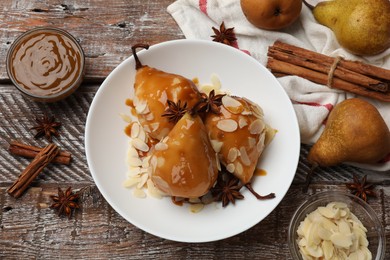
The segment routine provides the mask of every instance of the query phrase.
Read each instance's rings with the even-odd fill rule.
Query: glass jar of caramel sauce
[[[69,33],[61,29],[49,27],[40,27],[27,31],[16,39],[8,51],[6,65],[8,76],[16,87],[23,93],[36,101],[49,102],[54,102],[65,98],[74,92],[80,85],[83,79],[85,68],[85,58],[82,48],[76,39]]]

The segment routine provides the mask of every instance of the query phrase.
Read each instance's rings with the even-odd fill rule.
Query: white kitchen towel
[[[309,8],[303,5],[299,19],[291,27],[278,31],[270,31],[259,29],[248,22],[243,13],[240,6],[240,0],[178,0],[168,6],[167,10],[178,24],[186,38],[195,39],[212,40],[211,35],[214,35],[212,27],[218,28],[223,21],[226,28],[234,27],[234,31],[237,38],[237,43],[236,47],[248,53],[262,64],[266,66],[268,47],[278,40],[334,57],[339,56],[352,60],[359,60],[377,66],[390,69],[390,49],[378,55],[367,57],[359,57],[351,54],[340,47],[332,31],[328,28],[319,24],[313,16]],[[292,101],[299,123],[302,143],[313,144],[323,131],[325,121],[331,109],[338,103],[347,98],[355,97],[355,95],[314,83],[296,76],[285,76],[278,79]],[[372,99],[363,98],[376,106],[390,128],[390,103],[382,102]],[[390,154],[376,165],[360,165],[360,167],[375,170],[390,171]]]

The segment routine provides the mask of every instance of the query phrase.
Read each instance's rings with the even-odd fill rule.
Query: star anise
[[[238,178],[229,173],[220,173],[216,184],[215,187],[213,187],[211,191],[216,201],[222,201],[222,206],[225,207],[230,203],[235,204],[235,200],[243,199],[245,197],[241,194],[240,190],[242,187]]]
[[[36,119],[37,125],[31,128],[31,129],[36,130],[35,138],[38,138],[42,136],[45,136],[48,141],[52,143],[52,137],[53,135],[57,137],[59,136],[58,130],[57,129],[61,126],[61,122],[56,122],[54,116],[50,117],[49,117],[45,114],[44,116],[40,118],[36,117]]]
[[[222,99],[225,94],[221,94],[215,95],[215,91],[213,90],[209,93],[208,97],[206,93],[201,93],[201,100],[196,104],[195,105],[193,109],[196,112],[207,112],[205,113],[211,112],[216,114],[220,114],[220,112],[219,108],[222,104]]]
[[[214,30],[215,35],[210,36],[213,38],[214,38],[213,41],[222,43],[228,45],[232,46],[233,44],[237,39],[235,36],[234,30],[234,26],[233,28],[225,28],[224,22],[222,22],[218,31],[218,28],[212,27],[213,32]]]
[[[170,122],[177,123],[183,116],[187,111],[187,102],[184,102],[183,107],[180,100],[176,103],[170,100],[167,100],[168,106],[168,107],[165,112],[160,116],[165,117],[167,117]]]
[[[353,175],[353,183],[350,183],[346,184],[346,187],[351,190],[351,193],[367,202],[367,196],[370,196],[377,197],[377,195],[373,190],[373,184],[367,184],[367,175],[363,176],[361,180],[355,175]]]
[[[59,216],[63,214],[67,215],[68,218],[70,218],[72,213],[72,210],[75,209],[79,208],[79,206],[77,202],[79,198],[79,193],[73,193],[71,189],[71,187],[69,187],[65,192],[65,193],[60,189],[62,188],[58,188],[58,196],[52,195],[50,196],[51,198],[54,202],[50,207],[58,210],[58,214]]]

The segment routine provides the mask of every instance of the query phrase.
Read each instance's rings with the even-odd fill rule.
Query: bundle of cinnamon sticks
[[[71,160],[71,153],[64,151],[60,151],[59,147],[53,143],[51,143],[46,146],[42,148],[32,146],[21,143],[12,140],[9,147],[9,151],[13,154],[22,156],[28,158],[34,158],[31,162],[24,170],[9,188],[7,191],[9,195],[10,195],[16,198],[19,198],[34,180],[43,170],[48,164],[52,162],[68,165]]]
[[[338,89],[383,101],[390,102],[390,71],[382,68],[356,61],[351,61],[343,59],[339,57],[335,58],[277,41],[273,45],[269,47],[268,54],[268,59],[267,66],[275,76],[279,76],[294,75],[299,76],[319,84],[327,85],[332,88]]]

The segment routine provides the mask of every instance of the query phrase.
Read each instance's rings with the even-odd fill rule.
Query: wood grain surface
[[[165,8],[174,1],[162,0],[115,0],[111,1],[97,0],[83,1],[75,0],[49,1],[31,0],[1,0],[0,5],[0,56],[0,159],[0,259],[274,259],[290,259],[287,240],[287,231],[290,219],[298,206],[312,194],[325,190],[346,190],[345,183],[351,182],[353,173],[360,177],[368,173],[369,181],[375,184],[378,197],[370,200],[370,204],[378,214],[385,228],[387,245],[390,245],[390,172],[373,172],[346,165],[318,169],[307,195],[301,192],[306,175],[310,169],[306,157],[310,146],[303,145],[296,175],[287,195],[272,213],[256,226],[236,236],[220,241],[205,243],[180,243],[159,238],[142,231],[125,220],[109,206],[96,187],[87,166],[84,147],[84,130],[89,107],[102,81],[119,63],[131,55],[131,45],[141,42],[152,44],[169,40],[183,38],[182,33]],[[21,95],[10,83],[5,68],[5,59],[8,49],[17,36],[31,28],[48,25],[59,27],[69,31],[79,40],[85,52],[87,66],[85,82],[73,95],[62,101],[48,104],[35,102]],[[23,196],[17,200],[7,194],[7,189],[31,160],[12,155],[7,151],[10,140],[19,140],[35,146],[43,146],[48,143],[43,139],[34,139],[30,128],[35,125],[35,116],[45,113],[55,116],[62,124],[60,138],[54,140],[63,149],[72,153],[73,159],[70,165],[50,165],[42,172]],[[51,205],[50,195],[55,195],[58,186],[64,189],[70,186],[76,189],[83,189],[80,208],[71,219],[57,216]],[[390,259],[390,250],[388,248],[385,259]]]

